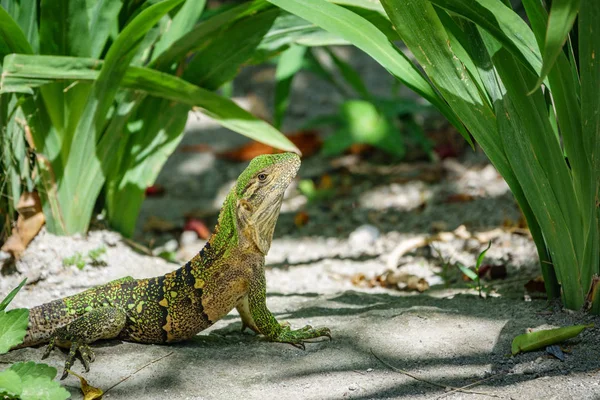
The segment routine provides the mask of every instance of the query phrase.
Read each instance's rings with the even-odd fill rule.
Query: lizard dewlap
[[[122,278],[69,297],[60,299],[32,308],[29,314],[29,327],[23,343],[17,347],[25,347],[48,342],[46,357],[55,345],[70,348],[62,378],[66,377],[77,354],[81,356],[86,372],[95,357],[89,345],[97,340],[114,338],[141,343],[170,343],[188,339],[205,329],[237,307],[245,328],[249,328],[273,341],[302,346],[305,340],[330,335],[329,328],[313,328],[309,326],[296,330],[281,325],[267,308],[264,267],[265,257],[270,247],[284,192],[295,176],[300,166],[300,158],[292,152],[274,155],[261,155],[252,160],[229,193],[223,205],[215,231],[203,249],[182,267],[163,276],[147,279]]]

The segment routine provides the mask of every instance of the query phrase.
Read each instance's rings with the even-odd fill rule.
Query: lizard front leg
[[[126,314],[122,311],[113,307],[101,307],[90,311],[74,320],[66,325],[57,329],[52,335],[47,348],[42,358],[46,358],[55,346],[64,347],[71,347],[68,355],[61,380],[65,379],[68,374],[67,370],[70,369],[78,352],[79,352],[86,371],[89,372],[89,363],[94,361],[95,356],[88,344],[100,339],[109,339],[117,337],[126,325]]]
[[[288,343],[300,348],[304,348],[304,340],[315,338],[327,336],[331,339],[331,333],[329,328],[324,327],[318,328],[314,328],[308,325],[298,330],[293,330],[287,325],[283,325],[278,322],[266,306],[266,286],[264,274],[258,273],[251,282],[247,300],[244,299],[239,303],[237,308],[240,313],[244,325],[267,337],[269,341]]]

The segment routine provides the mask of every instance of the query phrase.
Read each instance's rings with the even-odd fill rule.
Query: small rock
[[[197,240],[198,242],[198,236],[196,232],[194,231],[183,231],[180,238],[180,243],[182,247],[187,247],[185,246],[193,245]]]
[[[362,248],[372,246],[379,237],[380,236],[380,232],[375,226],[366,224],[359,227],[355,230],[349,235],[349,241],[352,247],[357,247]]]
[[[354,384],[352,384],[347,388],[351,391],[359,390],[358,389],[358,385]]]
[[[375,369],[372,368],[369,368],[365,371],[367,372],[371,372]]]

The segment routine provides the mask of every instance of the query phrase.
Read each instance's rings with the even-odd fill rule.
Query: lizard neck
[[[237,221],[235,213],[236,202],[235,199],[235,194],[232,190],[227,197],[220,212],[217,224],[214,231],[209,240],[197,255],[193,257],[187,265],[195,270],[204,270],[210,268],[216,260],[221,260],[228,255],[231,251],[239,246],[239,234],[237,228]]]

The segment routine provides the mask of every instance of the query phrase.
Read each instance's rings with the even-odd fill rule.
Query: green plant
[[[5,399],[40,400],[60,400],[69,398],[70,394],[58,382],[53,381],[57,373],[56,369],[45,364],[41,364],[31,361],[15,363],[0,373],[0,398]],[[28,309],[15,309],[5,312],[6,308],[18,292],[24,285],[27,280],[23,280],[19,286],[9,293],[5,299],[0,303],[0,354],[6,353],[13,347],[21,343],[26,333],[29,313]]]
[[[294,44],[280,54],[278,61],[276,73],[274,125],[280,129],[289,103],[292,81],[296,73],[303,69],[309,71],[329,83],[346,99],[340,106],[339,111],[333,114],[321,115],[305,123],[305,127],[330,126],[334,127],[334,133],[325,139],[323,149],[324,155],[339,155],[354,144],[368,144],[384,151],[397,158],[402,158],[406,153],[403,135],[409,136],[431,156],[431,147],[421,128],[414,120],[413,113],[429,110],[429,106],[395,96],[391,98],[381,98],[371,94],[357,71],[328,47],[324,47],[323,55],[328,58],[333,67],[328,67],[315,53],[315,49],[300,45]]]
[[[268,0],[273,4],[347,40],[369,54],[399,80],[423,96],[442,112],[467,139],[474,138],[509,185],[525,216],[537,247],[548,297],[561,297],[566,308],[581,309],[589,292],[593,313],[600,313],[600,296],[594,296],[593,277],[600,273],[600,193],[600,60],[600,2],[587,0],[554,0],[549,11],[540,0],[522,0],[530,25],[512,10],[507,0],[408,0],[381,0],[381,5],[359,0],[350,2],[357,7],[377,12],[381,18],[376,20],[323,0]],[[392,42],[402,40],[423,68],[422,74]],[[578,42],[571,34],[577,16]]]
[[[62,262],[64,266],[75,266],[81,270],[88,264],[92,266],[105,266],[106,262],[100,258],[106,253],[106,247],[101,246],[97,248],[90,250],[85,257],[81,252],[77,252],[72,256],[63,258]]]
[[[63,258],[62,262],[64,267],[71,266],[76,266],[77,268],[81,270],[85,267],[86,263],[86,262],[83,256],[80,252],[76,252],[73,256]]]
[[[468,286],[478,291],[479,297],[483,297],[482,292],[488,289],[482,284],[480,274],[480,267],[487,252],[491,246],[491,241],[490,241],[487,248],[481,252],[478,256],[474,269],[469,268],[460,263],[456,264],[459,268],[473,283]]]
[[[278,148],[290,151],[298,151],[280,132],[214,91],[235,76],[240,66],[250,58],[280,12],[263,0],[253,1],[204,13],[205,0],[86,0],[65,0],[58,4],[52,0],[0,0],[0,55],[2,78],[0,82],[0,139],[3,144],[2,159],[3,181],[10,180],[8,195],[17,200],[23,184],[34,185],[23,180],[37,175],[37,188],[41,195],[48,228],[52,233],[69,234],[87,231],[96,202],[106,208],[109,224],[128,236],[132,234],[146,187],[154,182],[161,167],[180,141],[188,113],[192,108],[202,111],[225,127]],[[16,162],[22,165],[26,162],[24,131],[31,135],[37,162],[35,174],[23,169],[8,169],[8,154],[17,154]],[[11,153],[5,143],[14,143]],[[24,173],[26,177],[16,176],[12,171]]]

